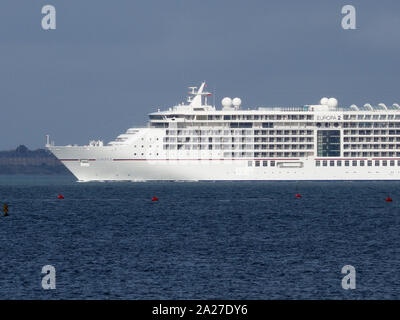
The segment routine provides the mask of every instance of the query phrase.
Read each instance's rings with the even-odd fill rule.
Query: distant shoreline
[[[61,162],[51,153],[44,149],[30,150],[25,145],[21,145],[14,150],[6,151],[0,151],[0,175],[15,175],[22,174],[27,175],[31,174],[33,175],[37,174],[50,175],[69,175],[71,174]]]

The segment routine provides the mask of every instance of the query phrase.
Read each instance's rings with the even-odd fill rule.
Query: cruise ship
[[[80,181],[141,181],[154,180],[193,181],[212,180],[398,180],[400,176],[400,107],[397,103],[390,106],[384,104],[340,107],[336,98],[322,98],[319,103],[304,106],[241,108],[241,98],[223,98],[221,108],[208,104],[210,95],[204,82],[198,87],[190,87],[188,102],[149,114],[148,126],[131,128],[106,145],[101,141],[92,141],[87,145],[81,146],[75,145],[57,146],[47,140],[46,146],[75,176]]]

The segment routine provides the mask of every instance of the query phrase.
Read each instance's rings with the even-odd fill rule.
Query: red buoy
[[[64,199],[64,196],[61,194],[60,194],[56,197],[59,199]]]
[[[152,202],[157,201],[159,200],[155,195],[152,199]]]
[[[388,197],[387,197],[385,201],[388,202],[392,202],[392,198]]]
[[[301,198],[302,197],[301,194],[298,193],[294,196],[297,198]]]

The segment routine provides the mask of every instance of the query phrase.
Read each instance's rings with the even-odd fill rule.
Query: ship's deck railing
[[[392,112],[390,111],[400,112],[400,106],[396,104],[390,106],[374,105],[370,105],[369,104],[362,106],[355,106],[355,105],[344,107],[340,107],[330,108],[326,110],[320,110],[318,105],[292,106],[262,106],[255,108],[242,109],[234,110],[206,110],[212,113],[217,112],[232,112],[235,114],[242,112],[246,113],[250,111],[252,112],[261,111],[295,112],[313,112],[317,111],[334,112]],[[170,110],[168,111],[161,111],[148,114],[151,115],[155,115],[160,114],[164,116],[168,116],[170,114],[178,114],[174,111]],[[188,112],[193,115],[196,114],[207,114],[207,112],[195,112]],[[159,119],[149,119],[152,120],[161,120]]]
[[[302,107],[296,106],[290,106],[286,107],[278,106],[273,106],[271,107],[260,107],[256,110],[263,111],[288,111],[292,112],[293,111],[302,112],[311,111],[309,107],[310,106],[300,106]]]
[[[400,109],[394,106],[387,106],[387,109],[380,106],[370,106],[373,108],[371,109],[367,107],[361,106],[357,109],[349,107],[338,107],[323,111],[330,112],[377,112],[384,111],[382,112],[389,111],[400,111]],[[261,111],[270,111],[293,112],[311,112],[318,111],[318,107],[316,109],[311,106],[291,106],[287,107],[277,106],[270,107],[260,107],[256,110]]]

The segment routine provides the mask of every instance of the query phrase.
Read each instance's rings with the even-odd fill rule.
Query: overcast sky
[[[214,91],[217,107],[224,96],[241,97],[244,108],[273,105],[300,105],[317,103],[322,96],[336,97],[342,106],[353,104],[400,103],[400,1],[274,0],[247,1],[225,0],[165,0],[159,1],[123,0],[0,0],[0,106],[1,110],[0,149],[13,149],[21,143],[33,148],[43,147],[47,132],[58,146],[71,143],[86,144],[91,139],[102,139],[107,142],[133,125],[145,126],[148,113],[183,101],[188,87],[207,80],[209,90]],[[357,30],[343,30],[341,26],[341,8],[347,4],[354,5],[357,11]],[[41,26],[41,7],[50,3],[56,7],[57,30],[43,30]]]

